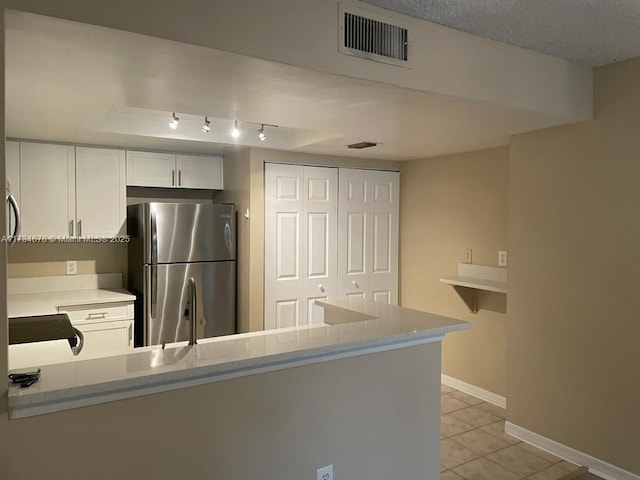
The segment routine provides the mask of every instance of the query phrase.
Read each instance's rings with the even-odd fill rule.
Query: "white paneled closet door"
[[[394,304],[398,303],[398,241],[399,219],[399,176],[398,172],[375,171],[341,168],[339,172],[339,213],[338,226],[339,230],[338,245],[339,296],[354,296]]]
[[[337,295],[337,169],[329,168],[274,164],[265,164],[265,329],[280,328],[322,322],[322,309],[313,305],[314,300]]]

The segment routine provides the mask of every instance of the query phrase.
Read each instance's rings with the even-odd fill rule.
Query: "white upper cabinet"
[[[183,188],[223,190],[222,161],[222,157],[176,154],[176,166],[178,177],[178,182],[177,186]]]
[[[125,159],[124,150],[80,147],[39,143],[20,142],[20,204],[22,220],[21,236],[96,237],[106,238],[125,233],[126,210]]]
[[[208,156],[150,152],[127,151],[127,186],[144,186],[174,188],[211,189],[216,190],[223,190],[222,156]]]
[[[126,180],[126,184],[130,186],[142,186],[165,187],[170,188],[175,186],[176,182],[175,175],[176,175],[175,168],[176,156],[172,153],[144,152],[127,150],[126,155],[126,167],[127,171]]]
[[[22,227],[21,232],[22,236],[52,236],[65,237],[74,235],[75,209],[75,155],[73,146],[36,143],[20,142],[20,183]]]
[[[125,234],[126,211],[125,150],[82,147],[76,147],[76,235],[90,237],[108,237]]]

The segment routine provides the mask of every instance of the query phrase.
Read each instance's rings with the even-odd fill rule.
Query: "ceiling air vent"
[[[349,11],[341,6],[340,11],[340,52],[380,62],[403,66],[408,66],[408,29],[401,26],[388,23],[379,18],[370,18],[376,15],[360,15],[353,12],[353,8],[349,7]]]
[[[377,146],[377,143],[373,142],[364,141],[356,143],[347,145],[348,149],[362,149],[369,148]]]

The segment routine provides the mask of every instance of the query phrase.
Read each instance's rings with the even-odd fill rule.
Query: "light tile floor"
[[[504,433],[506,411],[500,408],[442,384],[441,409],[441,462],[442,480],[557,480],[571,472],[576,471],[579,467],[520,441]]]

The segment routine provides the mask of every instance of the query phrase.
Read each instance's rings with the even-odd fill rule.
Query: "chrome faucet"
[[[189,345],[193,345],[197,344],[197,300],[196,283],[194,277],[189,277],[187,281],[189,286],[189,290],[190,298],[187,305],[188,305],[185,314],[185,319],[191,322],[190,326]]]

